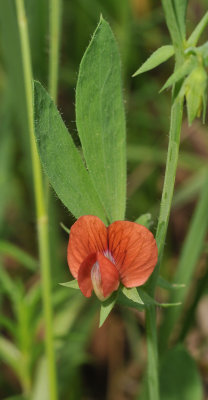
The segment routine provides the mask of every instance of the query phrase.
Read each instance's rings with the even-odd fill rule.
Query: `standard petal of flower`
[[[127,287],[135,287],[144,284],[153,271],[157,261],[158,254],[156,242],[151,232],[145,227],[134,222],[122,221],[116,221],[109,226],[108,231],[109,250],[115,261],[117,269],[119,270],[121,282]]]
[[[96,253],[94,253],[86,258],[81,265],[78,272],[78,282],[80,289],[85,297],[90,297],[92,293],[93,288],[92,284],[91,275],[91,271],[93,266],[96,262]]]
[[[82,216],[75,222],[71,228],[67,252],[67,258],[69,267],[72,274],[77,279],[79,267],[85,259],[90,255],[98,251],[103,252],[107,250],[107,229],[103,222],[99,218],[95,216],[87,215],[89,216]]]
[[[119,278],[119,273],[117,269],[113,263],[106,257],[103,254],[99,253],[97,255],[97,259],[99,266],[101,278],[101,284],[103,292],[104,298],[106,298],[114,291],[118,289],[120,279]]]

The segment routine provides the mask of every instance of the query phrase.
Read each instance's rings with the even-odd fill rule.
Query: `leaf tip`
[[[103,16],[101,12],[98,26],[106,24],[104,25],[110,25],[108,23]]]
[[[132,76],[133,77],[135,77],[140,74],[140,69],[136,71]]]
[[[34,90],[39,87],[41,87],[41,83],[37,80],[33,80],[32,84],[33,82],[33,88]]]
[[[106,320],[100,319],[99,323],[99,327],[100,329],[103,325],[105,321]]]
[[[163,92],[163,91],[169,87],[168,83],[167,85],[167,80],[165,83],[159,91],[159,94]]]

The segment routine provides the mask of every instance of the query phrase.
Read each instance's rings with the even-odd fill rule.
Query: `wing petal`
[[[85,297],[91,297],[92,292],[93,288],[91,277],[91,271],[93,266],[96,262],[96,254],[94,253],[86,258],[81,265],[78,272],[78,284],[80,289]]]

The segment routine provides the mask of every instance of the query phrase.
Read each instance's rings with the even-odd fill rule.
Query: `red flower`
[[[72,274],[77,280],[81,291],[86,297],[90,297],[93,289],[100,300],[104,300],[110,296],[112,292],[118,289],[120,282],[127,288],[143,285],[151,274],[157,262],[157,247],[156,242],[151,232],[145,227],[134,222],[122,221],[117,221],[106,227],[102,221],[96,216],[87,215],[79,218],[71,228],[68,246],[67,257],[70,270]]]

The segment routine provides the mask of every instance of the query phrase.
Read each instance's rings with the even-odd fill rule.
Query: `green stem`
[[[148,292],[153,298],[159,273],[159,269],[162,257],[167,229],[174,188],[178,157],[179,151],[181,126],[182,122],[183,102],[181,99],[180,101],[173,104],[171,112],[171,120],[169,138],[169,142],[165,175],[162,197],[160,207],[160,211],[156,234],[156,238],[158,249],[158,263],[148,283]],[[149,400],[159,400],[158,365],[157,335],[156,318],[155,314],[156,314],[155,306],[147,307],[146,314],[146,326],[147,336],[148,358],[148,366],[147,368],[148,382]],[[151,387],[154,381],[154,388]]]
[[[153,306],[149,306],[146,310],[146,324],[147,346],[148,352],[147,375],[147,382],[148,400],[160,400],[159,388],[158,369],[158,358],[157,341],[156,318],[156,308]]]
[[[61,0],[51,0],[50,3],[50,13],[49,17],[50,35],[50,40],[49,73],[49,92],[54,101],[56,102],[57,96],[58,69],[59,52],[60,36],[60,26],[61,4]]]
[[[183,108],[183,100],[180,99],[172,105],[171,114],[171,119],[169,137],[169,141],[167,157],[165,176],[160,207],[159,219],[158,220],[156,235],[156,239],[158,248],[158,263],[153,273],[149,282],[149,291],[152,296],[154,293],[159,273],[159,269],[162,257],[168,225],[171,206],[172,202],[175,180],[176,173],[178,160],[180,140],[180,135],[182,122]]]
[[[30,142],[32,161],[36,209],[38,233],[38,238],[39,252],[41,271],[42,290],[45,327],[45,342],[48,367],[48,377],[50,393],[50,400],[57,400],[56,372],[55,365],[55,358],[53,340],[52,315],[51,289],[50,266],[50,262],[48,236],[48,218],[44,200],[43,181],[42,172],[36,146],[34,131],[33,102],[32,72],[27,23],[24,6],[24,0],[16,0],[17,20],[19,29],[20,39],[24,77],[26,104],[27,109],[28,129],[30,138]]]
[[[170,126],[168,150],[164,182],[160,207],[160,210],[156,234],[156,238],[158,249],[158,263],[148,283],[148,290],[150,295],[154,297],[159,271],[161,261],[164,247],[168,224],[174,188],[178,159],[183,110],[183,99],[180,99],[174,102],[174,90],[173,92],[173,102],[171,110],[171,121]],[[148,357],[147,376],[148,400],[159,400],[160,396],[159,389],[158,370],[159,372],[158,359],[157,330],[156,321],[156,311],[154,305],[146,309],[146,325],[147,339]],[[180,66],[183,61],[183,45],[181,35],[178,28],[173,5],[171,0],[162,0],[163,7],[165,12],[166,20],[171,36],[175,51],[176,64],[176,68]]]

